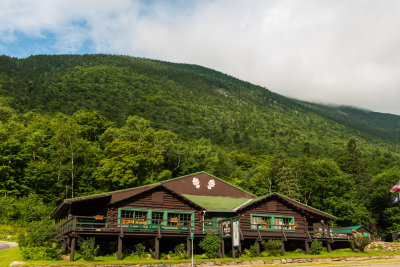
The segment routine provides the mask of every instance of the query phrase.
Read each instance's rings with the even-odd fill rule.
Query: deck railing
[[[156,234],[160,236],[164,234],[172,234],[185,236],[204,234],[211,232],[220,236],[220,224],[216,222],[206,221],[192,221],[180,220],[176,218],[165,219],[132,218],[97,216],[72,216],[60,221],[57,226],[59,236],[63,236],[72,232],[83,232],[88,233],[93,232],[108,233],[112,232],[119,233]],[[280,238],[284,240],[288,237],[300,237],[310,239],[351,239],[353,235],[345,232],[341,232],[340,228],[336,228],[334,233],[331,228],[317,228],[306,226],[299,226],[296,224],[282,224],[270,225],[242,223],[240,227],[243,235],[257,237],[261,239],[269,237],[276,238]]]

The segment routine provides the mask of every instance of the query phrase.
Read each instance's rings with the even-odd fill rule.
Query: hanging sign
[[[237,220],[233,220],[232,225],[232,233],[233,231],[232,239],[233,247],[239,247],[240,245],[240,222]]]
[[[221,225],[221,237],[224,238],[231,238],[232,236],[232,220],[230,219],[226,219],[228,220],[222,220],[220,221]]]

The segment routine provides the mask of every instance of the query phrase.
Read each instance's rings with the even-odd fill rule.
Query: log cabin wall
[[[251,214],[275,215],[288,216],[294,216],[294,222],[296,222],[299,228],[303,227],[307,224],[307,220],[306,216],[301,214],[297,209],[287,204],[283,201],[277,198],[268,198],[249,206],[242,210],[238,214],[238,218],[240,218],[241,224],[241,231],[255,231],[251,229]]]
[[[193,204],[167,191],[163,187],[159,187],[148,191],[108,206],[108,217],[118,217],[118,208],[133,208],[155,210],[181,211],[190,212],[194,212],[194,218],[197,227],[197,222],[200,223],[201,219],[201,209]]]

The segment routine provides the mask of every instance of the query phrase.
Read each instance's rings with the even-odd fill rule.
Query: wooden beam
[[[122,251],[123,243],[122,236],[120,235],[118,235],[118,249],[117,260],[121,260],[122,258]]]
[[[191,256],[191,239],[189,238],[187,238],[187,247],[186,245],[187,249],[187,255],[189,259]]]
[[[70,260],[71,262],[74,261],[75,245],[76,241],[76,237],[74,235],[71,239],[71,245],[70,256]]]
[[[285,245],[283,239],[281,242],[281,256],[284,256],[285,254]]]
[[[68,248],[67,241],[68,243],[69,239],[63,239],[62,242],[62,254],[65,254],[67,251],[67,246]]]
[[[244,232],[240,231],[240,240],[243,241],[244,241],[244,238],[243,233]]]
[[[257,257],[261,256],[260,255],[260,241],[256,240],[255,242],[257,249],[256,254],[257,252]]]
[[[304,240],[305,250],[305,254],[309,254],[309,244],[308,240]]]
[[[233,239],[232,241],[231,244],[232,242],[231,248],[232,254],[232,258],[235,258],[236,256],[235,249],[233,245]]]
[[[260,242],[262,239],[261,234],[259,228],[259,224],[257,224],[257,227],[258,239]]]
[[[83,242],[86,240],[80,236],[81,235],[76,234],[76,238],[77,236],[79,240]]]
[[[331,248],[331,244],[329,241],[327,244],[327,251],[329,254],[332,250]]]
[[[222,239],[221,246],[221,250],[222,258],[226,257],[225,256],[225,248],[224,239]]]
[[[159,239],[156,235],[155,240],[155,258],[158,259],[159,259],[159,254],[160,256],[159,249]]]

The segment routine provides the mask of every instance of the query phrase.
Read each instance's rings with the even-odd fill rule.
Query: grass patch
[[[8,266],[14,260],[27,262],[29,266],[42,265],[78,265],[112,264],[137,264],[141,263],[145,264],[156,263],[174,263],[189,262],[190,260],[160,260],[148,259],[138,260],[138,258],[134,256],[128,256],[119,261],[116,259],[116,255],[97,256],[93,262],[86,262],[77,252],[76,254],[74,262],[68,262],[64,260],[54,261],[49,260],[35,261],[23,261],[19,248],[17,247],[0,251],[0,267]],[[342,249],[331,252],[332,253],[323,252],[319,255],[308,255],[301,253],[287,252],[285,256],[267,257],[240,257],[241,260],[273,259],[290,258],[324,258],[347,257],[361,257],[384,256],[400,255],[400,252],[380,251],[353,252],[349,249]],[[193,261],[212,261],[212,259],[208,259],[200,255],[196,255]],[[227,258],[222,259],[213,259],[224,262],[238,259]],[[346,264],[351,262],[341,262],[341,264]],[[318,265],[325,265],[321,263]],[[362,263],[368,263],[366,261]],[[332,266],[332,263],[328,264]],[[307,267],[307,264],[303,265]]]
[[[8,265],[13,261],[23,261],[23,259],[20,253],[20,251],[19,247],[12,247],[14,248],[3,249],[5,250],[0,250],[0,267],[10,266]]]

